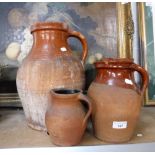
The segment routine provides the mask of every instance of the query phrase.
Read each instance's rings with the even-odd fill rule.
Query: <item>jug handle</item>
[[[140,66],[136,64],[133,64],[129,67],[135,71],[137,71],[139,74],[140,72],[140,74],[142,78],[143,84],[141,90],[141,95],[143,95],[148,85],[149,81],[149,77],[147,71]]]
[[[80,40],[80,41],[82,44],[83,49],[82,54],[82,61],[84,65],[88,52],[88,47],[86,39],[83,34],[80,33],[80,32],[69,30],[69,34],[68,37],[75,37]]]
[[[84,95],[81,93],[80,93],[78,97],[79,100],[82,100],[86,102],[88,106],[88,110],[83,121],[83,125],[85,125],[88,119],[92,112],[92,104],[89,98]]]

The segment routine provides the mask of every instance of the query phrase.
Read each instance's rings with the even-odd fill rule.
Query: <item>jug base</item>
[[[75,142],[69,143],[71,142],[63,142],[55,141],[57,140],[52,141],[53,144],[58,146],[65,147],[70,146],[74,146],[78,145],[81,141],[81,139]]]
[[[97,136],[95,133],[95,137],[98,139],[107,143],[112,143],[116,144],[125,143],[129,141],[130,141],[131,137],[122,139],[123,140],[119,140],[110,138],[108,140],[108,138]]]
[[[46,131],[48,130],[44,127],[38,126],[40,125],[35,125],[31,123],[27,123],[27,125],[31,128],[35,130],[42,131]]]

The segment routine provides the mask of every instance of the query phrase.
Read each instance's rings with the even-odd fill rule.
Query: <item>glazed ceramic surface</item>
[[[77,145],[81,140],[85,130],[86,129],[87,121],[91,113],[92,109],[91,103],[89,99],[85,96],[78,90],[70,90],[58,89],[60,90],[55,90],[50,92],[49,97],[49,105],[46,114],[46,119],[45,117],[47,129],[51,138],[51,139],[54,144],[62,146],[66,146]],[[80,101],[80,100],[84,100],[88,105],[88,110],[86,113],[84,107]]]
[[[144,92],[148,84],[148,74],[143,68],[138,65],[134,63],[132,59],[104,59],[103,61],[95,63],[97,71],[96,79],[92,83],[89,88],[88,92],[88,96],[92,97],[93,103],[93,107],[92,118],[95,136],[100,139],[104,141],[118,143],[124,142],[129,140],[132,136],[137,123],[140,112]],[[140,90],[138,86],[135,82],[134,74],[135,71],[139,72],[142,78],[142,85]]]
[[[16,78],[18,92],[21,99],[24,110],[28,124],[31,127],[38,130],[46,130],[45,123],[45,112],[47,108],[48,99],[47,95],[50,89],[57,88],[63,88],[80,89],[84,88],[85,81],[84,72],[84,68],[83,64],[86,58],[87,54],[87,45],[85,37],[81,33],[74,31],[70,30],[66,24],[62,23],[37,23],[31,27],[31,33],[33,34],[34,42],[33,46],[30,52],[19,69],[17,75],[17,80]],[[78,38],[81,42],[83,47],[83,51],[82,55],[81,60],[74,56],[73,55],[71,50],[66,40],[70,37],[74,37]]]

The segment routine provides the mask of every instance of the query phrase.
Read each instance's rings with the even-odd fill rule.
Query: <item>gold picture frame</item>
[[[12,107],[21,107],[21,104],[20,99],[18,95],[18,93],[4,93],[0,94],[0,106],[3,107],[9,107],[7,106]]]
[[[134,29],[134,24],[132,18],[131,8],[131,4],[130,2],[126,3],[116,2],[116,7],[117,13],[116,11],[117,29],[117,57],[124,58],[132,58],[132,44]],[[0,106],[21,106],[20,101],[20,97],[19,99],[18,93],[4,93],[0,94]]]
[[[118,57],[123,58],[133,58],[133,49],[132,44],[133,40],[134,28],[134,23],[132,18],[131,7],[131,2],[125,3],[118,2],[117,5],[117,37],[117,45],[118,53]]]
[[[155,97],[153,100],[151,93],[152,95],[151,91],[154,89],[155,92],[155,86],[153,89],[151,82],[152,84],[151,80],[151,77],[152,71],[149,66],[150,66],[151,62],[151,60],[149,60],[150,54],[147,54],[150,52],[148,48],[148,42],[147,44],[148,39],[147,36],[148,32],[147,28],[146,17],[147,17],[146,14],[147,12],[146,7],[146,3],[144,2],[139,2],[137,3],[138,13],[139,11],[138,17],[139,31],[140,47],[140,51],[141,65],[148,71],[150,80],[149,81],[149,85],[147,89],[145,94],[144,105],[155,105]],[[151,31],[151,28],[149,28],[149,31]],[[154,52],[153,50],[150,51]],[[155,46],[153,45],[152,45],[150,46]],[[153,29],[152,27],[152,29],[153,32]],[[153,65],[155,66],[154,63]],[[149,25],[151,26],[151,24]],[[153,25],[152,26],[153,27]],[[154,34],[152,33],[154,32],[151,33]]]
[[[21,104],[20,99],[18,95],[18,93],[8,93],[4,92],[6,93],[0,93],[0,107],[9,107],[7,106],[12,107],[21,107]],[[2,70],[3,68],[7,68],[7,66],[4,66],[0,65],[0,77],[2,74]]]

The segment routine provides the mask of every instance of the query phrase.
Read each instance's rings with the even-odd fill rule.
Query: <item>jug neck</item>
[[[65,90],[61,89],[62,90],[58,90],[50,91],[51,96],[53,100],[58,100],[56,101],[60,100],[58,101],[64,101],[59,103],[66,104],[74,104],[78,102],[76,102],[78,99],[78,97],[81,91],[79,90],[74,90],[74,92],[72,91],[71,93],[70,90],[64,89]]]
[[[109,85],[113,85],[114,83],[114,81],[119,80],[123,80],[128,79],[133,80],[133,71],[129,70],[131,69],[126,69],[110,68],[98,68],[97,70],[97,74],[95,80],[97,82],[102,83],[106,82],[104,83],[108,82]]]
[[[55,55],[61,55],[62,51],[63,52],[69,51],[67,41],[67,32],[59,30],[41,30],[33,32],[33,39],[34,41],[32,49],[34,55],[36,53],[37,55],[40,54],[45,56],[52,57]]]
[[[95,63],[95,66],[97,70],[97,74],[95,80],[95,82],[108,85],[110,86],[114,86],[119,87],[133,89],[137,91],[139,94],[139,89],[135,81],[134,75],[134,71],[129,67],[133,64],[133,60],[131,59],[127,59],[123,58],[125,59],[106,59],[102,61]]]

